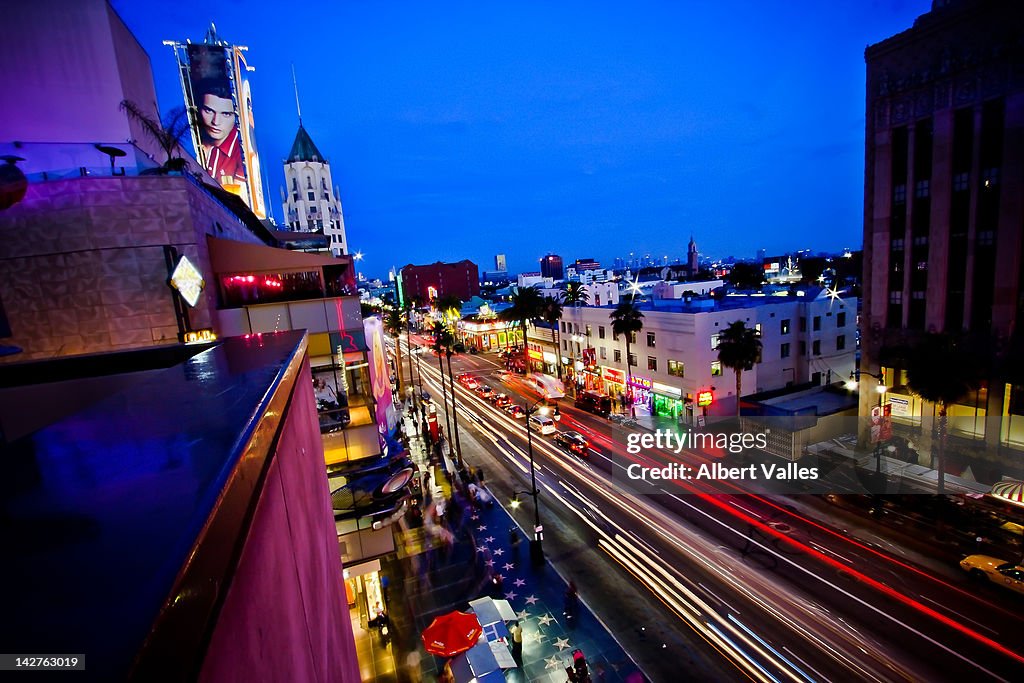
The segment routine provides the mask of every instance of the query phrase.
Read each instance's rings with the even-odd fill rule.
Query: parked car
[[[589,443],[580,433],[573,431],[563,431],[555,434],[554,439],[555,442],[570,452],[582,457],[587,457],[589,453]]]
[[[960,563],[961,568],[968,572],[973,577],[987,580],[1024,595],[1024,566],[986,555],[972,555],[963,559]]]
[[[503,409],[507,414],[516,419],[522,418],[525,416],[525,412],[523,408],[517,404],[511,403]]]

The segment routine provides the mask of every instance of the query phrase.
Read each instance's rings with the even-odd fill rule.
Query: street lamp
[[[520,504],[518,497],[520,494],[532,496],[534,505],[534,535],[530,542],[530,550],[531,562],[536,566],[541,566],[544,561],[542,544],[543,536],[543,528],[540,521],[538,496],[539,492],[537,488],[535,465],[532,443],[532,430],[530,424],[530,417],[535,413],[546,415],[549,409],[547,405],[540,406],[547,400],[543,398],[531,405],[524,403],[531,479],[531,489],[527,491],[515,491],[511,507],[516,510]],[[560,420],[560,413],[556,405],[552,417],[556,421]]]
[[[876,391],[878,395],[878,419],[884,421],[885,418],[882,412],[882,406],[883,396],[890,388],[886,386],[884,375],[859,370],[855,370],[850,373],[850,377],[845,386],[848,390],[852,391],[857,388],[860,375],[866,375],[876,379],[879,383],[876,387]],[[875,444],[876,471],[876,475],[881,475],[881,469],[882,441],[881,431]],[[889,446],[890,453],[895,451],[895,446]],[[871,430],[874,431],[874,425]]]

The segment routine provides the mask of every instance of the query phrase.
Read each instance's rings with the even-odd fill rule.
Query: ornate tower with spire
[[[284,220],[290,230],[302,232],[321,232],[328,237],[330,251],[336,256],[347,254],[348,250],[340,194],[337,187],[333,186],[329,162],[320,152],[303,126],[296,87],[296,100],[299,117],[299,128],[284,167],[286,187],[282,189]]]
[[[699,270],[698,259],[698,253],[696,243],[692,235],[688,244],[687,259],[687,268],[689,276],[696,276]]]

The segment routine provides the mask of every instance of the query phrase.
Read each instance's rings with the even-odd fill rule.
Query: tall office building
[[[505,254],[497,254],[495,257],[495,270],[498,272],[507,272],[507,263]]]
[[[543,277],[547,278],[551,278],[555,280],[560,280],[564,278],[563,260],[560,256],[549,253],[540,260],[540,270]]]
[[[986,383],[949,409],[950,416],[974,418],[956,422],[965,457],[981,448],[991,451],[1024,448],[1024,387],[1003,369],[998,357],[1011,343],[1024,297],[1024,45],[1024,15],[1018,3],[1005,0],[934,0],[931,11],[918,18],[912,28],[867,48],[866,138],[862,370],[882,375],[894,419],[925,439],[938,409],[908,391],[902,358],[929,332],[974,333],[993,338],[997,356]],[[861,391],[862,415],[875,406],[877,392]]]

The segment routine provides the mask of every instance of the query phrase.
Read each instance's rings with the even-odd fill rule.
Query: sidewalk
[[[523,632],[522,669],[506,670],[506,680],[564,683],[574,649],[584,651],[593,681],[641,681],[636,667],[598,620],[581,603],[573,625],[563,615],[567,584],[547,562],[540,568],[531,567],[528,539],[497,501],[474,511],[455,486],[447,505],[444,526],[431,530],[429,521],[422,527],[410,527],[404,519],[400,536],[421,538],[423,542],[400,548],[396,554],[382,561],[382,571],[390,580],[388,600],[392,629],[391,647],[398,667],[397,681],[436,681],[447,660],[427,655],[419,636],[434,618],[453,610],[468,611],[468,601],[485,596],[507,599],[519,617]],[[436,497],[447,493],[441,468],[435,466],[431,494]],[[420,438],[411,441],[410,452],[419,466],[428,466]],[[443,479],[438,487],[436,477]]]

